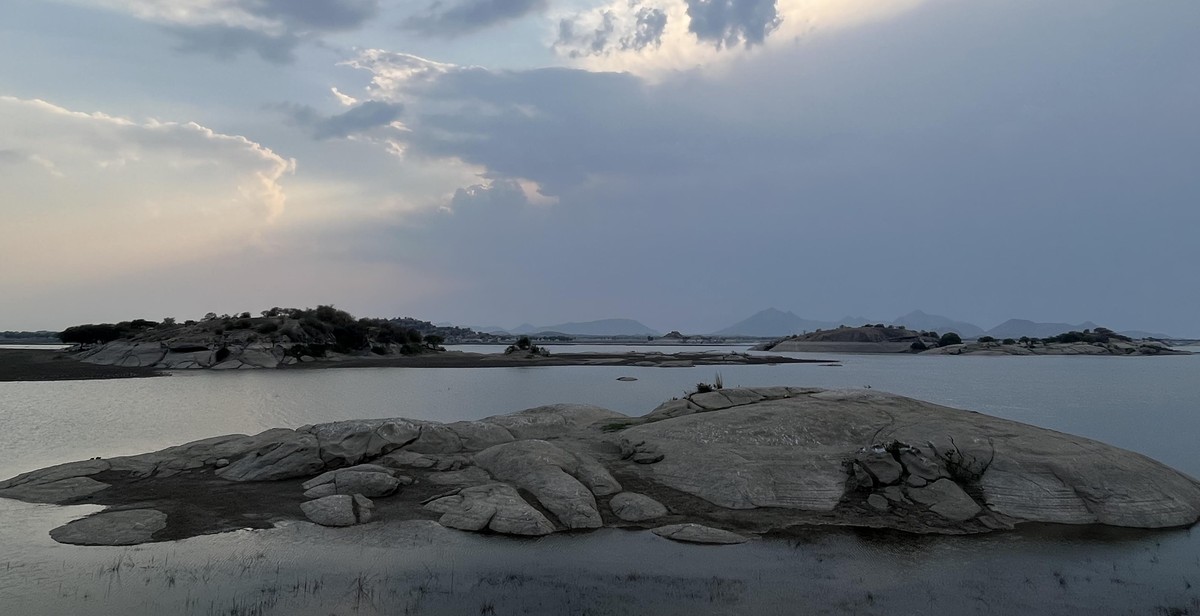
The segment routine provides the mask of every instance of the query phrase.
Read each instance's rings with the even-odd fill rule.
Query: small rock
[[[693,523],[685,523],[664,526],[653,529],[653,533],[665,538],[683,542],[707,544],[737,544],[747,542],[747,538],[738,534]]]
[[[906,481],[907,485],[914,487],[923,487],[929,484],[927,480],[919,476],[914,475],[910,475]]]
[[[301,503],[300,507],[308,519],[318,524],[326,526],[342,527],[366,522],[371,519],[373,503],[365,497],[357,495],[332,495]]]
[[[879,511],[888,511],[890,508],[889,500],[884,496],[880,494],[871,494],[867,500],[868,505]]]
[[[230,461],[224,457],[220,459],[216,460],[214,466],[217,468],[223,468],[229,465]]]
[[[613,496],[609,504],[612,511],[620,519],[629,522],[638,522],[662,517],[668,514],[668,509],[657,500],[641,494],[630,492],[622,492]]]
[[[635,377],[623,376],[622,377],[618,377],[616,380],[624,382],[631,382],[639,380]]]

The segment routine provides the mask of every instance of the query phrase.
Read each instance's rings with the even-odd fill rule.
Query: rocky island
[[[218,316],[211,313],[201,320],[178,323],[171,318],[158,322],[139,319],[112,324],[93,324],[71,327],[58,334],[61,341],[74,346],[58,353],[24,349],[0,349],[0,381],[126,378],[156,376],[172,370],[298,369],[368,367],[456,368],[473,367],[577,366],[689,367],[701,365],[736,365],[826,362],[777,356],[752,355],[736,351],[630,352],[550,353],[523,336],[502,353],[477,353],[447,350],[442,344],[475,334],[469,329],[437,326],[417,319],[358,319],[329,305],[310,309],[273,308],[254,318],[248,313]]]
[[[0,483],[0,497],[40,503],[104,505],[107,509],[51,531],[59,542],[89,545],[127,545],[246,528],[265,528],[284,520],[308,520],[328,527],[427,519],[464,531],[526,536],[609,527],[648,529],[672,540],[733,544],[755,536],[829,525],[895,529],[904,532],[957,534],[1001,531],[1028,522],[1154,528],[1189,526],[1200,520],[1200,482],[1141,455],[1087,439],[876,391],[772,387],[711,390],[668,401],[642,417],[632,417],[591,405],[552,405],[480,420],[449,423],[404,419],[345,421],[202,440],[143,455],[81,461],[33,471]]]
[[[779,352],[845,353],[899,353],[941,355],[1086,355],[1132,356],[1191,355],[1189,351],[1175,349],[1160,341],[1151,339],[1136,340],[1103,327],[1081,331],[1072,331],[1046,338],[997,339],[989,336],[982,336],[977,339],[964,341],[958,334],[950,333],[940,335],[936,332],[911,330],[903,326],[877,324],[858,327],[842,327],[789,337],[756,345],[753,350]]]

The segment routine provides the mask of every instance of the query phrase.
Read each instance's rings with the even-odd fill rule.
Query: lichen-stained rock
[[[600,528],[602,522],[592,490],[599,490],[602,495],[619,491],[620,484],[595,460],[568,452],[553,444],[540,440],[525,440],[494,446],[475,455],[476,464],[490,473],[493,477],[529,491],[569,529]]]
[[[514,487],[500,483],[491,483],[486,485],[464,488],[452,494],[435,499],[425,505],[428,510],[444,514],[439,521],[445,526],[467,530],[481,530],[485,528],[498,533],[527,536],[543,536],[554,532],[554,526],[548,519],[523,499]]]
[[[629,522],[638,522],[660,518],[668,514],[667,508],[657,500],[641,494],[630,492],[622,492],[613,496],[609,504],[612,513],[622,520]]]
[[[652,529],[653,534],[672,540],[691,543],[727,545],[743,543],[747,541],[746,537],[727,531],[693,523],[685,523],[664,526]]]
[[[340,527],[369,522],[372,516],[373,502],[361,495],[332,495],[301,503],[300,508],[308,519],[320,525]]]
[[[319,455],[318,440],[310,434],[293,432],[289,437],[281,441],[265,445],[258,449],[245,454],[225,467],[216,470],[217,476],[234,481],[270,481],[308,476],[323,469],[324,464]]]
[[[504,427],[515,439],[546,439],[565,435],[604,420],[621,419],[629,419],[625,415],[596,406],[579,404],[557,404],[533,408],[515,413],[487,418],[481,421]]]
[[[112,546],[135,545],[151,541],[154,533],[166,527],[167,515],[155,509],[136,509],[134,510],[104,511],[82,519],[74,521],[50,531],[51,537],[61,543],[77,545]]]

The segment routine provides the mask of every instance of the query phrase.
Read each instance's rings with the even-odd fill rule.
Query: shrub
[[[957,333],[951,332],[947,332],[949,333],[943,334],[939,340],[939,346],[945,346],[962,344],[962,339]]]
[[[996,342],[997,339],[991,336],[982,336],[978,338],[978,342],[983,343],[991,343]]]
[[[923,351],[928,349],[928,347],[923,341],[917,340],[910,345],[910,349],[918,352]]]
[[[269,334],[274,332],[279,329],[279,325],[274,322],[267,322],[260,325],[256,328],[256,331],[261,334]]]
[[[1017,341],[1012,338],[1006,338],[1002,341],[1002,345],[1015,345]]]

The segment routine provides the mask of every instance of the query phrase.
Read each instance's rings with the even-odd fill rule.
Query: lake
[[[896,533],[815,529],[796,538],[763,540],[727,547],[681,545],[643,532],[605,530],[526,540],[470,535],[422,523],[390,529],[326,529],[303,523],[127,548],[85,548],[55,544],[47,531],[97,508],[30,505],[0,498],[0,614],[496,614],[894,613],[1200,614],[1200,539],[1190,529],[1152,532],[1046,526],[976,537],[913,537]],[[68,460],[139,453],[205,437],[342,419],[398,416],[447,421],[478,418],[554,402],[584,402],[638,415],[719,375],[727,386],[783,385],[875,388],[1101,440],[1154,457],[1196,477],[1200,475],[1194,435],[1200,434],[1200,357],[980,357],[836,355],[839,365],[803,364],[682,368],[584,367],[198,372],[151,379],[0,383],[0,478]],[[572,346],[562,351],[618,350]]]

